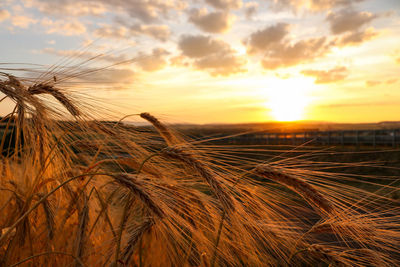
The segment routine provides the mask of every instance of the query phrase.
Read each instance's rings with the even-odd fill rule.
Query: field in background
[[[339,146],[315,144],[311,141],[272,145],[260,140],[260,134],[270,131],[297,131],[303,128],[282,124],[268,127],[257,125],[176,125],[168,127],[147,112],[139,115],[152,126],[138,126],[112,121],[97,121],[89,117],[77,117],[72,121],[61,117],[32,95],[26,95],[23,87],[16,83],[13,89],[25,97],[17,103],[19,112],[4,119],[1,126],[2,168],[1,190],[7,192],[0,197],[1,208],[7,216],[0,220],[0,265],[62,266],[75,262],[75,266],[161,266],[165,263],[169,266],[367,266],[371,262],[378,266],[392,266],[400,261],[397,245],[400,237],[398,232],[399,150],[386,146]],[[36,106],[27,117],[24,101]],[[6,90],[9,83],[4,82]]]
[[[268,162],[278,162],[283,160],[292,164],[299,164],[300,169],[304,164],[315,165],[315,169],[322,168],[327,172],[355,175],[359,176],[360,182],[351,184],[351,185],[395,199],[400,199],[400,192],[389,189],[382,189],[382,185],[391,184],[389,186],[400,187],[400,181],[392,182],[392,178],[386,181],[385,177],[399,177],[400,161],[400,122],[389,122],[362,124],[300,123],[283,123],[208,125],[174,125],[175,129],[193,141],[212,146],[223,146],[227,148],[224,152],[237,158],[250,159]],[[297,133],[297,140],[293,141],[293,133]],[[330,136],[330,143],[328,139],[328,133],[336,133]],[[301,132],[309,134],[305,137],[300,135]],[[152,131],[151,128],[143,127],[147,131]],[[344,133],[344,143],[343,137],[340,133]],[[395,133],[394,137],[391,133]]]

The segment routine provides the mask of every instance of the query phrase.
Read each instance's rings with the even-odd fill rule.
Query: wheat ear
[[[346,263],[342,257],[340,255],[329,248],[325,246],[317,244],[314,244],[307,248],[308,253],[309,252],[323,261],[329,264],[333,264],[334,266],[345,267],[350,267],[350,265]]]
[[[301,195],[304,199],[312,204],[316,207],[322,212],[330,214],[334,212],[334,208],[330,201],[329,201],[319,192],[311,185],[305,181],[292,175],[290,175],[281,170],[274,168],[268,165],[263,164],[256,167],[254,170],[255,173],[260,176],[277,182],[285,186]]]
[[[180,148],[174,147],[169,147],[162,150],[161,155],[167,158],[178,160],[184,163],[191,168],[197,171],[204,179],[209,185],[211,189],[216,196],[227,211],[234,211],[235,209],[231,196],[224,191],[222,186],[220,182],[218,181],[216,176],[209,167],[199,160],[191,153]]]
[[[49,94],[53,96],[55,98],[74,116],[79,116],[80,112],[78,108],[58,89],[51,85],[43,84],[36,84],[28,88],[28,92],[32,95],[39,94]]]
[[[165,215],[163,211],[143,188],[143,187],[137,180],[133,175],[125,173],[118,173],[120,174],[115,174],[111,176],[120,184],[126,187],[145,204],[149,209],[151,211],[157,216],[162,219]]]
[[[152,124],[163,138],[168,145],[170,145],[174,144],[176,140],[175,139],[174,137],[167,127],[162,123],[155,117],[149,113],[145,112],[140,114],[140,117],[146,120]]]

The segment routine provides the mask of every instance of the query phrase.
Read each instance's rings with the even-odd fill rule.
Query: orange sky
[[[379,1],[357,0],[273,0],[253,1],[231,0],[136,0],[132,1],[112,0],[4,0],[0,6],[1,63],[38,63],[43,71],[51,64],[71,66],[80,65],[73,71],[80,72],[102,67],[108,68],[78,80],[79,89],[100,98],[122,114],[149,111],[169,121],[182,123],[247,122],[306,120],[341,122],[374,122],[400,119],[400,47],[400,2],[396,0]],[[65,67],[55,74],[60,78],[70,73]],[[86,64],[85,60],[100,54],[97,59]],[[25,77],[33,74],[20,72],[15,74]],[[58,86],[72,87],[70,78],[67,83]],[[1,112],[5,112],[7,103],[2,103]],[[116,64],[126,60],[131,60],[125,64]]]

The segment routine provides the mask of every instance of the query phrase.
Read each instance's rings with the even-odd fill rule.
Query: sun
[[[266,106],[269,110],[270,114],[276,121],[293,121],[305,119],[305,111],[311,100],[309,93],[312,87],[312,83],[307,80],[302,79],[298,78],[292,78],[290,79],[278,79],[273,82],[270,87],[268,85]]]

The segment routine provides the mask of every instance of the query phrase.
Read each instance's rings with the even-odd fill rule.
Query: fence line
[[[344,146],[349,145],[358,146],[362,145],[367,146],[400,146],[400,128],[394,129],[362,130],[325,131],[286,132],[261,132],[236,136],[228,138],[225,138],[220,142],[232,144],[251,144],[274,145],[298,145],[302,144],[319,145],[339,145]],[[4,131],[7,123],[0,123],[0,131]]]
[[[292,145],[296,145],[308,143],[312,145],[340,145],[342,146],[349,145],[382,146],[391,146],[395,147],[400,145],[400,129],[383,129],[381,130],[356,130],[334,131],[319,131],[297,132],[268,132],[249,134],[233,137],[228,139],[228,142],[234,144],[247,143],[251,144]]]

